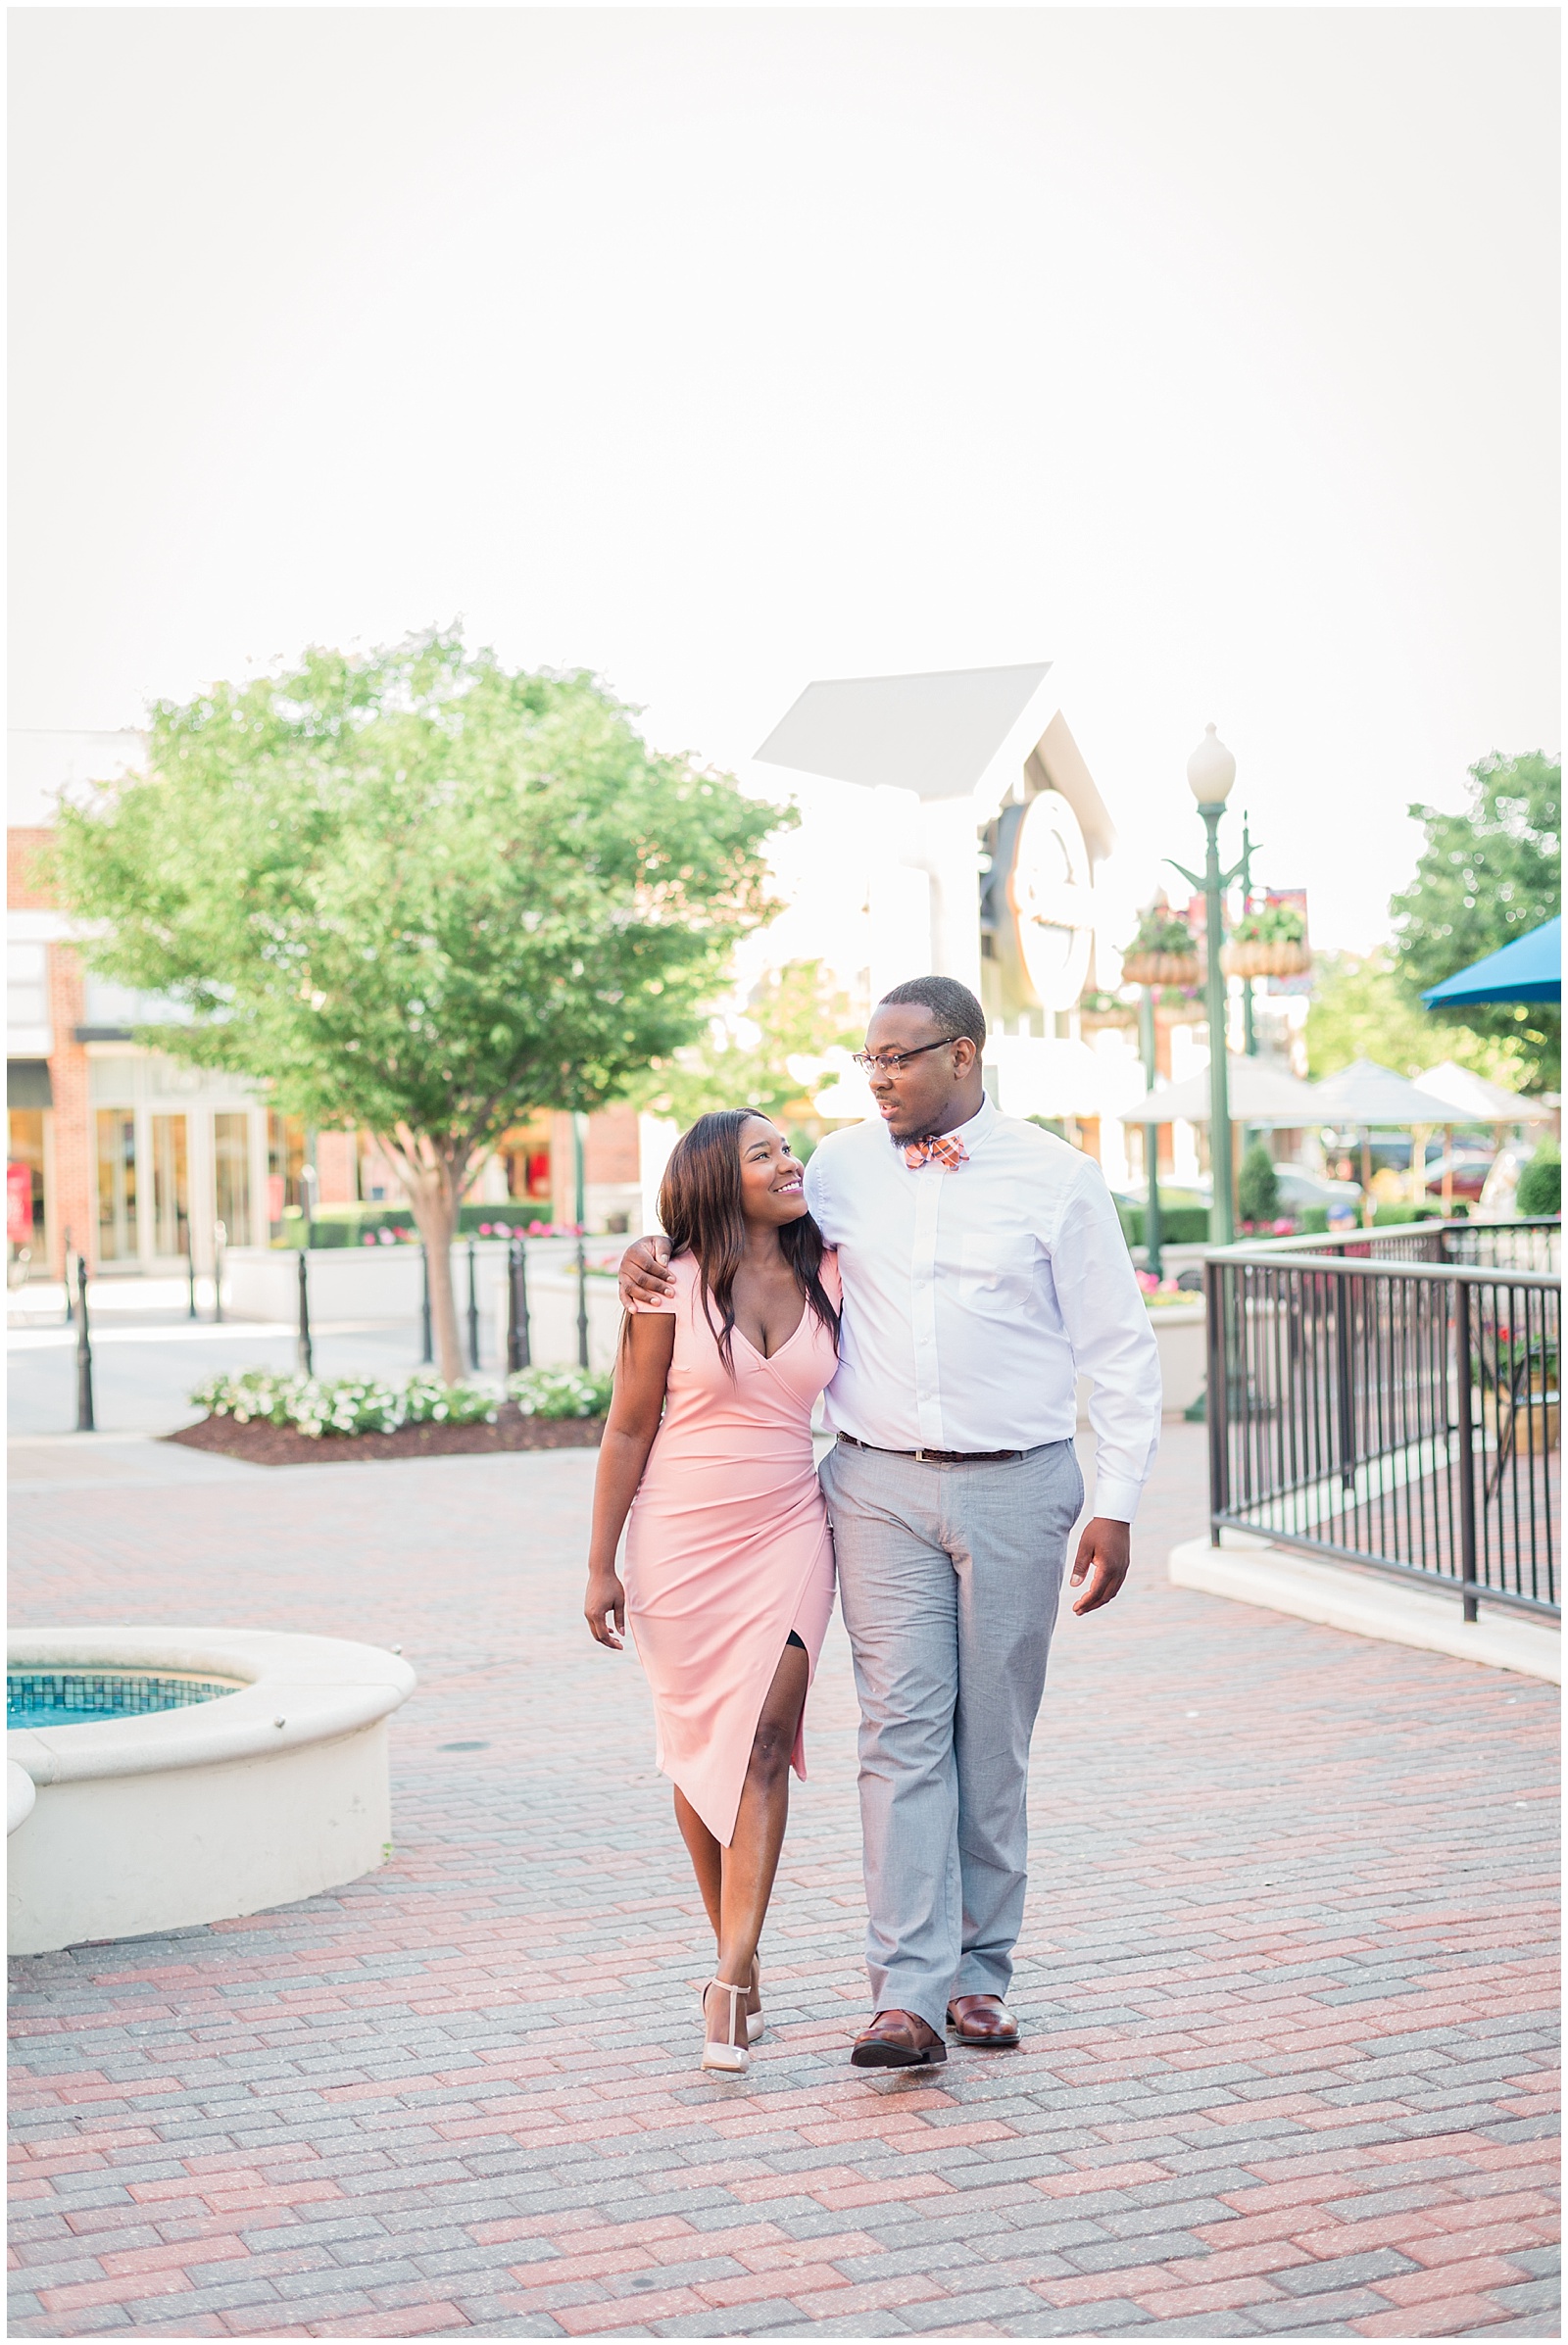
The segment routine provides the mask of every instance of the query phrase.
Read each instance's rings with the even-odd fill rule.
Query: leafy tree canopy
[[[705,1035],[696,1043],[654,1065],[638,1088],[639,1102],[685,1125],[703,1112],[725,1107],[750,1106],[787,1126],[791,1107],[829,1072],[833,1052],[857,1050],[864,1038],[852,1019],[849,998],[835,988],[818,960],[795,961],[762,977],[740,1009],[712,1018]]]
[[[1408,809],[1425,827],[1426,841],[1412,885],[1392,901],[1397,970],[1411,998],[1542,925],[1560,909],[1560,760],[1533,753],[1515,757],[1490,756],[1471,768],[1469,807],[1454,815],[1422,804]],[[1507,1046],[1521,1088],[1540,1091],[1560,1081],[1560,1008],[1553,1004],[1496,1004],[1418,1012],[1440,1024],[1463,1027]]]
[[[194,1022],[148,1036],[167,1051],[267,1080],[281,1105],[320,1124],[368,1127],[395,1157],[444,1290],[446,1245],[466,1177],[502,1129],[531,1107],[591,1108],[620,1095],[649,1062],[691,1042],[723,976],[731,944],[770,915],[760,850],[781,811],[744,797],[731,779],[650,750],[622,706],[588,673],[514,673],[454,633],[432,631],[362,657],[312,649],[295,670],[154,708],[147,773],[108,786],[90,808],[62,810],[55,860],[65,902],[102,930],[85,951],[106,975],[185,1002]],[[456,1323],[444,1294],[432,1294],[450,1337],[449,1376],[458,1365]]]
[[[1437,1021],[1410,990],[1388,952],[1376,951],[1364,956],[1321,952],[1315,955],[1313,989],[1304,1032],[1310,1076],[1319,1081],[1363,1055],[1411,1078],[1448,1058],[1510,1089],[1525,1089],[1526,1060],[1515,1044]]]

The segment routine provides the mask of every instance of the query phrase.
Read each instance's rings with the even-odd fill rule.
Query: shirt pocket
[[[992,1313],[1009,1312],[1027,1302],[1032,1289],[1036,1250],[1034,1238],[1028,1233],[990,1230],[964,1234],[959,1242],[958,1297],[961,1302]]]

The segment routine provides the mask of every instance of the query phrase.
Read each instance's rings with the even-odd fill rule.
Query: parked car
[[[1494,1159],[1494,1151],[1485,1148],[1455,1148],[1452,1155],[1428,1160],[1425,1176],[1427,1192],[1442,1192],[1447,1174],[1451,1168],[1451,1192],[1454,1197],[1472,1201],[1479,1201]]]
[[[1359,1183],[1331,1178],[1302,1165],[1287,1162],[1276,1164],[1275,1171],[1281,1213],[1298,1218],[1306,1208],[1317,1207],[1329,1210],[1339,1207],[1359,1210],[1362,1193]]]

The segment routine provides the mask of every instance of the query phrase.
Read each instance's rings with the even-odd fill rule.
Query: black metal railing
[[[1428,1223],[1336,1239],[1291,1239],[1215,1250],[1206,1257],[1211,1531],[1243,1530],[1295,1548],[1453,1589],[1471,1620],[1481,1602],[1555,1616],[1560,1457],[1558,1222]]]

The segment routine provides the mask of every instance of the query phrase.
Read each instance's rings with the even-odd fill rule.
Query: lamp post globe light
[[[1217,737],[1216,724],[1210,723],[1187,762],[1187,776],[1207,833],[1205,862],[1201,876],[1173,863],[1184,878],[1204,892],[1207,967],[1206,998],[1210,1053],[1210,1152],[1213,1195],[1211,1237],[1224,1246],[1234,1242],[1232,1135],[1228,1099],[1227,1027],[1227,987],[1221,963],[1224,893],[1242,868],[1224,871],[1219,858],[1218,825],[1237,773],[1235,757]]]

